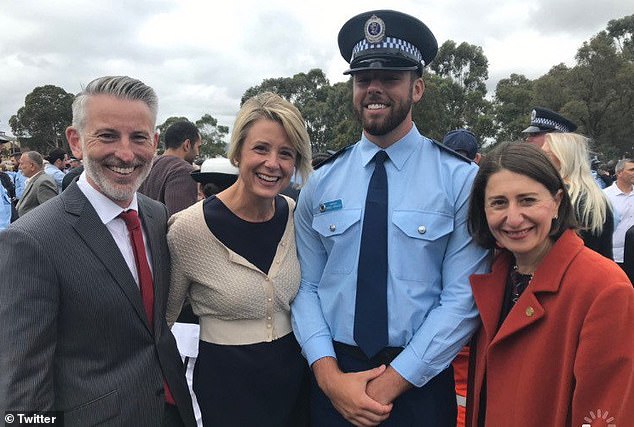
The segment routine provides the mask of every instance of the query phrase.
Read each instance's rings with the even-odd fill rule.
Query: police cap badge
[[[422,68],[433,60],[438,50],[438,44],[433,34],[425,24],[416,18],[400,12],[389,10],[377,10],[363,13],[352,18],[345,23],[339,32],[338,41],[340,52],[344,59],[350,63],[350,69],[343,73],[348,74],[370,69],[404,71],[411,70],[417,70],[422,73]]]

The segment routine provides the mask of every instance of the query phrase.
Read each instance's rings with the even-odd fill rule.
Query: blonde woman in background
[[[612,248],[612,237],[614,229],[614,220],[612,210],[608,200],[594,180],[590,168],[590,161],[587,137],[574,133],[548,133],[542,149],[558,171],[566,185],[573,206],[579,229],[579,233],[586,246],[608,258],[613,259]]]
[[[238,113],[231,137],[228,158],[238,169],[238,180],[228,188],[174,215],[169,221],[168,242],[172,259],[172,279],[167,308],[167,319],[170,324],[177,318],[184,301],[188,299],[200,322],[199,350],[193,376],[193,385],[205,426],[249,426],[292,427],[306,425],[308,418],[308,366],[291,329],[290,304],[298,290],[301,278],[295,243],[293,215],[295,204],[293,199],[280,195],[296,172],[305,182],[311,170],[311,147],[304,121],[298,109],[275,93],[262,93],[246,101]]]

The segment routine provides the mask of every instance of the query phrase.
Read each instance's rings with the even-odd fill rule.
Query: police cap
[[[391,10],[376,10],[360,14],[347,21],[340,30],[338,37],[338,41],[340,52],[344,59],[350,63],[350,69],[343,73],[349,74],[365,70],[391,70],[400,71],[417,70],[421,73],[423,67],[431,62],[437,54],[438,46],[436,39],[428,27],[418,19],[406,14]]]
[[[443,139],[443,144],[457,152],[461,153],[464,152],[466,157],[473,161],[477,155],[478,147],[477,137],[471,132],[465,129],[458,129],[447,133]]]
[[[568,119],[553,111],[542,107],[535,107],[531,113],[531,119],[530,126],[522,131],[524,133],[537,133],[560,132],[573,132],[577,129],[577,125]]]

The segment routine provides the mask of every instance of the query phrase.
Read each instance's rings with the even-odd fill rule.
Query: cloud
[[[605,28],[609,20],[629,15],[634,12],[634,0],[603,0],[599,2],[595,0],[559,0],[555,1],[539,0],[534,4],[538,7],[533,9],[529,15],[534,24],[534,28],[546,34],[587,34],[589,30],[595,33]]]
[[[366,0],[363,4],[330,0],[315,2],[243,0],[226,2],[154,0],[94,0],[80,8],[75,0],[48,2],[21,0],[3,9],[3,29],[0,35],[0,130],[9,131],[8,120],[23,105],[25,96],[38,86],[53,84],[75,94],[91,80],[102,75],[125,74],[138,78],[155,88],[160,97],[159,122],[170,116],[187,116],[194,121],[207,112],[217,118],[220,124],[231,126],[244,91],[268,78],[286,77],[315,68],[323,69],[331,83],[345,81],[346,64],[339,54],[336,40],[339,29],[351,17],[366,10],[386,8],[385,0]],[[560,62],[570,63],[581,44],[607,25],[607,20],[633,13],[634,0],[606,0],[599,6],[586,0],[538,0],[534,2],[482,0],[465,1],[455,0],[423,4],[418,0],[393,0],[387,7],[415,15],[429,25],[440,43],[448,39],[482,46],[489,61],[489,89],[513,71],[534,79]]]

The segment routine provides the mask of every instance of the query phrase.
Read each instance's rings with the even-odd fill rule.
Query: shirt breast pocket
[[[357,259],[358,245],[361,231],[360,227],[361,209],[342,209],[324,213],[318,215],[313,218],[312,227],[320,236],[328,254],[328,260],[325,267],[324,272],[328,273],[347,274],[357,267]]]
[[[397,229],[394,238],[396,246],[395,250],[390,252],[395,255],[390,260],[395,277],[404,280],[418,281],[430,283],[438,282],[441,277],[441,268],[448,239],[454,228],[453,216],[439,212],[431,212],[408,210],[393,211],[392,222]]]

